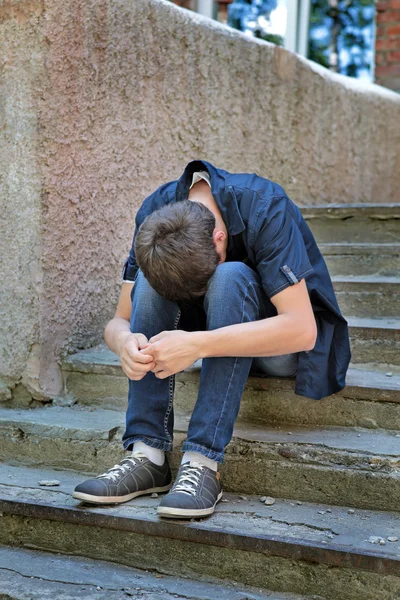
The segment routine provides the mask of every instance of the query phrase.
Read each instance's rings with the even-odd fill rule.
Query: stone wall
[[[43,35],[43,7],[40,2],[0,2],[0,248],[0,374],[4,383],[13,385],[22,378],[26,386],[34,393],[39,387],[38,374],[40,294],[42,283],[42,270],[41,265],[42,245],[41,228],[43,189],[40,125],[36,89],[44,85],[45,42]],[[8,395],[6,387],[0,389],[0,400]]]
[[[131,243],[135,214],[144,197],[164,181],[178,177],[189,160],[202,157],[227,170],[255,171],[282,184],[297,204],[399,201],[400,177],[399,146],[400,96],[382,88],[330,74],[322,68],[273,45],[258,41],[161,0],[4,0],[0,3],[1,119],[5,132],[0,149],[2,213],[0,244],[5,261],[1,271],[0,374],[9,386],[23,380],[35,396],[52,397],[61,391],[61,380],[58,362],[59,355],[100,341],[105,323],[112,316],[119,291],[120,270]]]

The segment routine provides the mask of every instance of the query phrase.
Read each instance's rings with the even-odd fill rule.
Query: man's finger
[[[122,365],[123,371],[127,376],[129,379],[134,380],[137,374],[130,368],[126,365]]]
[[[142,351],[137,350],[137,348],[135,348],[127,347],[126,345],[125,349],[127,353],[127,357],[123,352],[122,357],[123,358],[128,358],[132,361],[134,361],[140,363],[148,363],[153,361],[153,357],[150,352],[145,353],[144,355]]]
[[[150,344],[149,346],[144,348],[140,349],[139,353],[143,356],[148,356],[150,354],[151,346]]]
[[[142,356],[146,356],[150,355],[154,357],[154,359],[156,359],[157,351],[157,346],[153,345],[155,344],[151,344],[148,346],[140,350],[139,353]]]
[[[145,372],[138,372],[137,370],[131,369],[128,367],[124,367],[123,370],[130,380],[137,381],[138,381],[144,378],[147,373]]]
[[[162,331],[156,335],[149,338],[149,342],[152,343],[153,343],[162,339],[168,335],[169,333],[170,335],[170,331]]]
[[[155,362],[151,359],[148,363],[144,364],[139,363],[138,361],[134,361],[128,357],[128,359],[124,357],[121,361],[122,366],[125,366],[133,371],[135,371],[139,373],[145,373],[154,368],[155,364]]]
[[[134,334],[134,335],[137,341],[139,349],[145,346],[148,342],[148,341],[147,337],[143,334],[139,333]]]
[[[164,379],[168,377],[169,375],[170,374],[166,371],[159,371],[155,373],[155,376],[160,379]]]
[[[153,337],[149,338],[149,342],[150,344],[156,342],[154,341],[158,341],[160,338],[160,334],[156,334],[158,335],[152,336]]]
[[[131,376],[130,379],[134,381],[138,381],[142,380],[145,375],[146,374],[135,374]]]
[[[155,361],[151,355],[145,357],[141,357],[138,359],[135,355],[135,357],[130,356],[127,354],[123,354],[121,357],[121,364],[126,364],[129,368],[133,370],[137,369],[140,371],[144,371],[148,370]],[[147,360],[142,359],[144,358]]]

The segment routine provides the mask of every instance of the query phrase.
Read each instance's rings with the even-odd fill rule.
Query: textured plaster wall
[[[22,378],[33,394],[38,389],[39,313],[39,297],[41,285],[41,241],[40,230],[42,203],[42,183],[40,171],[40,155],[38,125],[38,111],[35,99],[35,88],[43,82],[44,64],[44,45],[42,35],[42,6],[40,2],[25,3],[19,2],[0,2],[0,375],[5,383],[11,383]],[[0,400],[9,394],[3,385],[0,390]]]
[[[23,198],[18,209],[15,204],[18,194],[6,187],[4,193],[15,214],[6,225],[17,275],[8,282],[11,269],[7,267],[3,279],[9,289],[6,301],[33,280],[38,282],[38,294],[32,283],[25,300],[31,331],[22,333],[18,310],[6,308],[9,326],[20,335],[21,346],[9,349],[8,369],[14,356],[19,359],[12,375],[21,372],[36,334],[37,344],[31,361],[44,394],[53,395],[60,391],[61,381],[57,358],[63,352],[90,345],[101,338],[104,325],[115,309],[120,271],[131,242],[135,213],[145,196],[164,181],[178,177],[188,161],[201,156],[228,170],[255,171],[282,184],[297,203],[397,201],[400,187],[400,96],[376,86],[363,86],[331,74],[280,48],[248,39],[241,34],[161,0],[47,0],[33,5],[20,1],[0,1],[1,17],[9,31],[5,48],[14,48],[19,70],[24,72],[26,90],[18,95],[16,82],[8,91],[10,120],[21,96],[19,127],[27,119],[27,141],[5,173],[15,172]],[[25,248],[37,247],[38,266],[20,260]],[[15,16],[16,6],[32,15],[23,20]],[[9,131],[10,146],[16,145],[14,129]],[[26,222],[13,230],[21,212]],[[21,85],[17,72],[13,79]]]

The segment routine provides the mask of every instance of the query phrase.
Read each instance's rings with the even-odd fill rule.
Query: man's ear
[[[219,243],[223,243],[226,237],[226,235],[224,231],[220,229],[216,228],[215,228],[213,232],[213,240],[215,245],[217,245]]]

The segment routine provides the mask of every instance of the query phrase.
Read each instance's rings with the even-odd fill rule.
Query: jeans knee
[[[174,319],[176,314],[179,310],[178,305],[160,295],[151,286],[140,270],[136,278],[131,293],[132,308],[131,317],[131,327],[136,328],[139,321],[140,325],[152,323],[157,324],[162,328],[164,320],[168,326],[170,321]]]
[[[155,303],[159,302],[161,299],[155,290],[151,287],[149,283],[146,279],[141,271],[139,270],[136,277],[131,293],[131,297],[132,307],[140,306],[142,311],[143,310],[151,309]]]
[[[251,284],[259,285],[259,277],[257,273],[243,262],[233,261],[219,264],[209,282],[206,297],[207,302],[212,298],[221,299],[231,297],[234,290],[238,291],[245,290]]]
[[[131,296],[139,294],[147,294],[145,295],[157,294],[157,292],[152,288],[141,270],[139,269],[136,275],[134,284]]]
[[[262,292],[260,280],[258,274],[252,269],[244,263],[232,261],[233,262],[222,263],[218,266],[214,274],[209,283],[207,292],[204,301],[204,307],[208,316],[208,322],[210,322],[210,318],[216,319],[216,312],[220,318],[228,319],[228,313],[233,311],[236,314],[231,316],[236,322],[240,322],[243,312],[249,313],[245,320],[254,320],[258,318]]]
[[[164,305],[169,307],[177,303],[173,302],[162,296],[153,288],[143,274],[140,269],[137,274],[133,288],[131,294],[131,300],[140,302],[142,307],[143,302],[145,306],[152,306],[156,303],[158,307]]]

